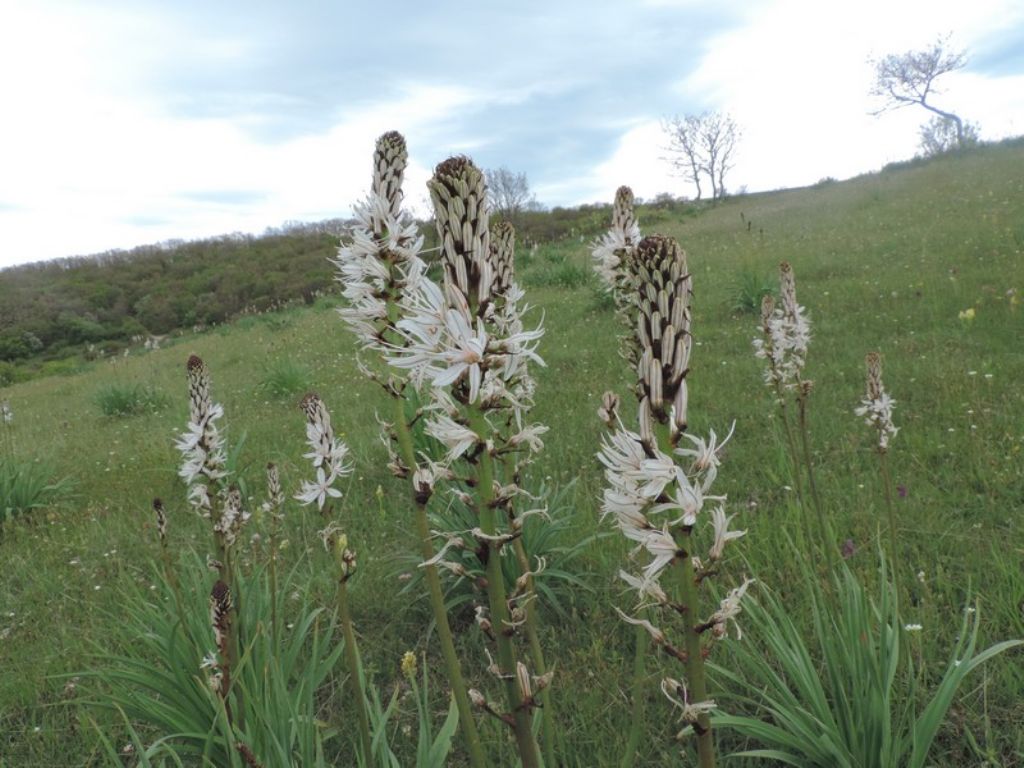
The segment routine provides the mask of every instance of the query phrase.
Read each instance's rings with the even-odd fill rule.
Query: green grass
[[[312,382],[312,375],[310,370],[307,366],[289,359],[271,360],[267,365],[258,387],[261,392],[275,398],[297,398],[310,390]]]
[[[906,620],[920,623],[921,674],[935,683],[956,644],[967,599],[979,601],[978,649],[1021,635],[1024,543],[1024,308],[1013,300],[1024,292],[1024,147],[1010,145],[811,189],[737,197],[687,216],[660,213],[657,227],[683,242],[695,280],[690,425],[697,433],[738,422],[716,486],[728,493],[735,528],[748,530],[725,569],[733,578],[752,572],[783,601],[789,618],[810,637],[811,599],[801,590],[786,538],[802,519],[792,502],[780,431],[749,344],[757,332],[755,314],[734,314],[737,283],[747,274],[772,275],[781,259],[794,264],[799,296],[815,324],[807,374],[815,383],[811,404],[812,441],[824,505],[838,535],[857,545],[849,566],[868,582],[877,577],[876,539],[885,516],[871,434],[852,413],[862,393],[864,352],[882,351],[887,388],[897,400],[898,433],[889,459],[896,484],[901,570],[918,575]],[[354,344],[334,313],[313,309],[290,312],[286,323],[252,322],[182,339],[173,347],[73,374],[17,384],[0,390],[15,410],[19,455],[51,462],[79,484],[74,507],[42,510],[7,528],[0,549],[0,728],[3,757],[10,766],[103,765],[106,749],[89,719],[117,746],[131,737],[119,715],[71,706],[64,675],[96,664],[94,648],[117,654],[134,640],[115,619],[127,584],[148,588],[157,545],[148,510],[153,495],[167,502],[175,546],[204,552],[208,528],[185,505],[172,438],[188,420],[184,361],[193,351],[207,360],[232,444],[247,435],[237,468],[251,488],[261,488],[264,462],[278,462],[288,493],[306,476],[303,416],[290,400],[258,397],[253,390],[277,361],[300,361],[352,449],[357,471],[348,483],[343,519],[361,565],[351,591],[365,665],[384,692],[400,682],[399,657],[413,649],[439,667],[426,602],[403,592],[394,564],[415,547],[406,488],[391,481],[373,413],[387,405],[356,368]],[[558,547],[595,535],[603,478],[594,456],[603,427],[594,414],[606,388],[628,397],[632,378],[617,354],[616,323],[609,306],[595,298],[587,243],[569,240],[543,246],[521,271],[529,302],[546,318],[534,419],[550,426],[542,459],[530,469],[526,487],[572,488]],[[634,634],[612,610],[632,604],[614,578],[629,549],[619,535],[593,539],[567,566],[590,586],[543,617],[542,638],[557,672],[554,689],[569,766],[617,765],[626,730]],[[1016,649],[991,660],[963,686],[929,756],[933,765],[1024,765],[1024,657]],[[95,391],[131,376],[143,377],[169,396],[169,406],[139,419],[110,419],[92,405]],[[641,766],[679,764],[675,719],[657,688],[657,669],[651,662]],[[289,507],[285,556],[292,565],[315,546],[319,521]],[[470,680],[485,683],[487,662],[467,609],[454,622]],[[329,606],[334,587],[327,568],[306,570],[311,603]],[[503,764],[512,764],[504,733],[491,721],[481,721],[482,735]],[[324,717],[343,727],[350,716],[342,697],[327,696]],[[757,747],[724,729],[718,736],[725,751]],[[957,318],[968,307],[976,311],[970,323]],[[438,724],[448,703],[436,700]],[[415,754],[415,733],[402,753]]]
[[[111,417],[120,417],[135,416],[155,412],[167,407],[169,400],[164,393],[150,385],[140,384],[124,384],[116,382],[104,385],[97,390],[94,399],[97,406],[103,415]]]

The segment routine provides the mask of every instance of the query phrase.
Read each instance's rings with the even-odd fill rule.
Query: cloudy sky
[[[729,187],[757,190],[813,183],[824,176],[847,177],[914,154],[921,109],[872,117],[870,57],[924,46],[945,33],[971,56],[967,68],[946,78],[939,103],[979,123],[986,140],[1024,133],[1024,4],[1018,0],[774,0],[518,1],[511,3],[408,2],[148,0],[0,0],[0,265],[239,231],[256,232],[288,220],[319,220],[344,215],[367,188],[373,139],[383,131],[397,128],[408,138],[412,159],[406,197],[422,207],[428,169],[451,153],[468,153],[483,167],[505,166],[526,173],[539,201],[550,206],[610,200],[618,184],[629,183],[641,197],[692,191],[668,173],[659,123],[664,117],[709,109],[730,111],[744,130]]]

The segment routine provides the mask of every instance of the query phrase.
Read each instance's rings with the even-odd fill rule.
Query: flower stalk
[[[244,525],[249,521],[250,515],[243,507],[241,492],[237,486],[228,483],[225,446],[217,423],[224,413],[222,406],[211,400],[209,371],[201,358],[191,354],[186,365],[189,393],[189,421],[185,432],[179,438],[176,445],[184,459],[178,474],[188,486],[188,500],[198,514],[211,521],[216,556],[207,562],[218,576],[211,599],[216,598],[216,607],[211,601],[211,611],[220,659],[216,666],[221,672],[219,691],[229,717],[233,711],[239,728],[244,726],[243,692],[231,686],[231,669],[239,657],[240,637],[239,606],[240,598],[234,576],[233,550]],[[235,707],[230,706],[228,695],[235,697]]]
[[[334,487],[335,483],[353,471],[347,463],[348,446],[334,435],[330,414],[322,399],[316,393],[309,393],[299,403],[307,419],[306,434],[310,451],[303,456],[311,461],[317,477],[313,482],[305,481],[296,498],[305,505],[315,504],[323,516],[330,517],[331,507],[328,499],[342,499],[342,492]],[[331,521],[321,533],[325,547],[331,555],[337,571],[338,585],[336,596],[339,617],[344,639],[344,652],[353,689],[362,752],[366,761],[371,761],[373,756],[368,705],[365,694],[362,670],[349,602],[348,583],[356,571],[356,555],[348,546],[348,540],[337,521]]]
[[[893,563],[893,575],[895,584],[899,585],[899,567],[900,553],[898,548],[897,523],[893,497],[893,485],[888,463],[888,455],[889,445],[900,429],[893,424],[893,413],[895,402],[885,390],[882,379],[882,365],[880,353],[870,352],[865,356],[866,376],[866,394],[861,403],[855,410],[856,415],[863,417],[867,425],[874,428],[877,436],[875,450],[878,455],[888,519],[890,557]]]
[[[634,618],[620,612],[623,619],[647,633],[658,650],[683,666],[684,679],[663,678],[663,693],[681,713],[681,720],[696,733],[699,766],[711,768],[716,764],[710,713],[717,705],[709,698],[705,658],[714,643],[726,637],[726,623],[734,620],[750,580],[732,592],[709,619],[702,619],[700,585],[717,573],[727,543],[744,535],[744,531],[729,531],[724,497],[710,493],[720,465],[720,453],[729,437],[719,443],[713,430],[707,440],[688,434],[688,377],[692,338],[690,331],[692,284],[684,252],[673,239],[652,235],[638,243],[630,268],[633,289],[633,352],[626,358],[636,360],[638,412],[638,431],[626,430],[620,415],[618,397],[607,392],[598,413],[610,430],[599,454],[608,483],[603,498],[603,516],[614,518],[622,534],[650,558],[638,576],[622,571],[619,576],[638,593],[638,609],[649,608],[653,620],[682,623],[676,630],[659,628],[649,619]],[[697,557],[699,523],[710,515],[712,542],[705,559]],[[644,675],[643,663],[634,661],[634,719],[640,711],[639,681]],[[637,740],[631,738],[621,764],[628,766],[634,763]],[[682,632],[682,643],[669,639],[672,631]]]
[[[402,208],[402,185],[407,159],[405,139],[396,132],[387,132],[377,140],[373,162],[372,194],[356,211],[358,221],[349,240],[341,245],[336,262],[347,305],[339,314],[360,341],[363,349],[375,353],[379,361],[408,344],[399,325],[407,321],[407,298],[425,277],[426,268],[419,256],[422,243],[412,216]],[[455,646],[435,558],[427,509],[432,490],[432,475],[424,482],[417,482],[418,463],[406,410],[408,394],[408,374],[401,370],[382,375],[364,367],[367,376],[381,385],[393,402],[393,423],[385,425],[383,438],[392,457],[389,466],[396,477],[409,481],[414,507],[415,524],[429,600],[450,685],[460,716],[460,732],[472,767],[484,768],[487,764]]]

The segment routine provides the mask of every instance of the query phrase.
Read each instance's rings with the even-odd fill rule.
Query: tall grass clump
[[[652,236],[642,239],[627,261],[618,266],[617,289],[623,292],[623,312],[634,317],[634,333],[626,342],[627,359],[635,366],[639,402],[636,432],[626,428],[619,413],[619,400],[612,392],[605,395],[600,415],[610,429],[599,455],[608,482],[601,510],[646,557],[639,574],[620,570],[621,579],[638,594],[634,615],[618,612],[625,621],[637,627],[636,679],[643,677],[648,634],[656,649],[680,665],[681,674],[663,677],[661,691],[679,712],[680,721],[696,735],[698,765],[707,768],[716,764],[710,715],[718,705],[709,695],[705,660],[713,645],[727,637],[729,623],[735,621],[752,580],[747,579],[727,594],[715,611],[706,608],[707,579],[719,572],[727,543],[744,535],[745,531],[730,531],[724,496],[712,493],[723,445],[712,430],[707,439],[688,434],[688,374],[690,365],[692,280],[683,250],[670,238]],[[622,765],[633,765],[638,742],[643,691],[634,687],[631,736]]]
[[[286,398],[300,395],[309,391],[312,381],[312,373],[307,366],[288,359],[272,361],[266,365],[263,376],[258,385],[258,391],[266,395],[276,398]]]
[[[745,612],[754,637],[733,645],[726,663],[714,670],[729,683],[737,703],[754,706],[754,715],[718,715],[715,722],[754,741],[759,747],[732,755],[763,759],[804,768],[925,768],[941,726],[960,687],[971,672],[996,655],[1022,644],[1019,640],[1000,642],[982,651],[976,650],[981,616],[974,605],[963,610],[955,643],[934,684],[924,668],[915,665],[908,651],[910,634],[925,631],[921,626],[901,623],[897,588],[886,572],[883,559],[877,597],[872,597],[843,562],[832,576],[828,593],[815,579],[804,575],[804,587],[811,600],[812,630],[808,640],[783,598],[765,591],[761,602],[751,600]]]
[[[156,412],[165,408],[169,403],[168,397],[154,386],[140,383],[128,384],[112,383],[99,388],[95,394],[94,399],[97,406],[103,415],[110,417],[118,417],[133,416]]]
[[[48,462],[30,459],[18,454],[15,437],[15,413],[7,400],[0,402],[0,533],[5,522],[16,517],[25,516],[36,510],[60,506],[66,502],[74,489],[74,482],[70,476],[60,477],[56,466]]]
[[[759,311],[766,296],[772,295],[773,291],[771,283],[760,273],[751,269],[744,269],[739,275],[734,284],[733,295],[731,310],[736,314],[755,314]]]

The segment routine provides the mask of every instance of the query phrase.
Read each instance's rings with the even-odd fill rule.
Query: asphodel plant
[[[403,180],[408,158],[405,140],[398,132],[387,132],[377,140],[373,158],[372,188],[368,198],[355,208],[356,222],[349,237],[343,240],[335,262],[346,306],[338,312],[357,338],[362,350],[361,369],[367,377],[378,383],[391,401],[391,412],[382,422],[382,437],[390,455],[389,468],[394,476],[407,484],[413,509],[422,567],[449,683],[459,712],[460,731],[470,764],[476,768],[489,765],[482,747],[446,608],[428,516],[428,507],[436,471],[415,454],[413,427],[422,417],[414,387],[410,386],[408,370],[389,369],[385,358],[409,344],[399,325],[407,320],[409,298],[426,278],[426,266],[420,256],[423,241],[412,215],[403,208]]]
[[[425,434],[442,444],[446,454],[438,463],[411,454],[405,468],[411,470],[417,497],[424,503],[445,484],[477,517],[479,524],[463,536],[454,536],[423,566],[440,565],[464,576],[465,566],[443,560],[452,547],[474,550],[485,572],[486,605],[477,605],[477,622],[496,651],[488,668],[505,687],[505,707],[497,707],[475,689],[471,697],[477,705],[511,727],[523,766],[540,765],[540,752],[531,728],[534,712],[551,680],[535,632],[533,579],[544,563],[529,563],[518,542],[526,514],[519,506],[528,496],[519,485],[521,471],[540,448],[546,427],[527,422],[535,385],[528,365],[541,362],[534,349],[542,329],[524,329],[520,292],[513,278],[514,236],[507,224],[491,235],[484,174],[466,157],[453,157],[438,165],[428,185],[438,228],[443,281],[440,286],[423,277],[405,294],[396,326],[402,339],[387,352],[387,360],[420,391]],[[507,584],[501,561],[509,550],[519,567],[515,579]],[[517,640],[525,635],[530,645],[530,670]]]
[[[662,681],[661,690],[680,713],[681,720],[694,731],[700,768],[716,764],[709,712],[717,706],[709,696],[705,660],[713,645],[727,636],[727,623],[734,622],[750,580],[744,580],[712,612],[703,597],[709,577],[719,574],[727,543],[744,535],[744,531],[730,531],[724,496],[713,494],[723,445],[712,430],[707,439],[688,434],[688,377],[692,347],[691,324],[692,279],[684,252],[672,238],[653,236],[642,239],[625,266],[634,331],[628,340],[636,368],[637,423],[628,429],[621,418],[618,396],[607,392],[599,413],[610,429],[599,454],[608,484],[603,496],[602,514],[613,519],[622,534],[637,545],[637,554],[644,559],[640,572],[620,571],[621,579],[638,594],[635,613],[644,612],[651,620],[620,612],[623,619],[647,632],[659,652],[681,668],[681,674],[670,672]],[[629,754],[623,764],[633,764]]]
[[[230,717],[234,711],[236,720],[242,718],[241,690],[231,685],[233,667],[239,660],[238,592],[234,575],[234,551],[243,527],[251,517],[243,508],[242,495],[238,487],[229,483],[224,441],[217,423],[224,413],[222,406],[211,399],[209,371],[200,357],[191,355],[186,366],[189,391],[189,420],[186,430],[178,439],[177,446],[184,459],[178,474],[188,486],[188,500],[197,513],[211,522],[216,555],[208,558],[208,565],[218,576],[211,593],[211,623],[217,646],[215,654],[211,654],[205,664]],[[235,698],[237,706],[232,708],[230,698]]]

